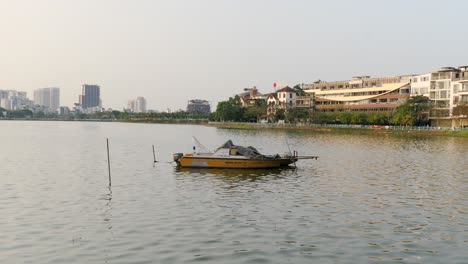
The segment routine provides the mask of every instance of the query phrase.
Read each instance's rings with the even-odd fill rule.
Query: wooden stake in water
[[[155,150],[154,145],[152,145],[153,153],[153,159],[154,163],[153,161],[153,166],[154,168],[156,161],[157,163],[155,156]]]
[[[107,143],[107,149],[108,165],[109,181],[109,188],[111,185],[111,175],[110,162],[109,147],[109,142],[108,138],[106,139]]]

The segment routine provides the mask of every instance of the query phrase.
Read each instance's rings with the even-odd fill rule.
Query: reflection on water
[[[173,168],[176,175],[186,175],[193,176],[198,174],[201,175],[221,176],[226,177],[227,180],[233,180],[237,179],[242,181],[245,180],[250,180],[254,181],[258,178],[262,176],[273,176],[286,175],[293,172],[297,169],[291,166],[287,166],[282,168],[260,169],[231,169],[209,168],[183,168],[178,166]]]
[[[451,137],[319,134],[306,131],[222,130],[209,127],[172,125],[62,122],[17,122],[1,121],[0,137],[5,138],[0,155],[2,166],[0,192],[0,262],[6,263],[332,263],[402,262],[407,263],[466,263],[468,247],[467,230],[468,216],[467,139]],[[162,160],[170,159],[173,152],[190,152],[192,134],[208,147],[215,148],[230,138],[237,144],[255,146],[266,154],[287,152],[286,141],[302,155],[319,155],[319,160],[300,160],[295,168],[247,170],[177,168],[174,164],[160,162],[153,167],[152,144],[156,146],[156,157]],[[107,136],[111,144],[113,187],[108,189],[106,141]]]

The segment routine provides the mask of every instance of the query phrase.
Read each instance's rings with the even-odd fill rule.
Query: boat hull
[[[177,162],[178,166],[189,168],[231,168],[240,169],[271,168],[275,168],[288,165],[297,161],[298,160],[293,158],[273,159],[238,159],[228,158],[230,159],[218,158],[195,157],[189,156],[182,156]]]

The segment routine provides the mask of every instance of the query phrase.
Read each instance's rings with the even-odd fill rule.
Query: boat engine
[[[173,160],[177,163],[179,164],[179,159],[183,157],[183,153],[177,153],[173,154]]]

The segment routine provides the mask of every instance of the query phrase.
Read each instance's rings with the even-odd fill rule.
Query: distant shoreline
[[[208,120],[204,119],[58,119],[54,118],[50,119],[44,118],[45,119],[19,118],[12,118],[8,119],[0,119],[0,121],[53,121],[76,122],[108,122],[131,123],[143,123],[166,124],[189,124],[204,125],[208,124]]]
[[[201,125],[225,129],[234,129],[257,130],[272,129],[281,130],[309,131],[318,133],[355,134],[380,134],[403,135],[418,135],[441,136],[451,136],[468,137],[468,129],[460,130],[453,130],[448,128],[418,127],[390,127],[380,126],[376,127],[370,126],[340,125],[303,124],[251,123],[219,122],[210,122],[205,119],[138,119],[122,120],[100,119],[13,119],[0,119],[0,121],[54,121],[77,122],[107,122],[130,123],[157,124],[172,124]]]
[[[468,129],[461,130],[441,129],[421,127],[390,127],[380,126],[376,127],[370,126],[335,125],[301,124],[297,125],[293,124],[274,124],[268,123],[264,124],[258,123],[230,123],[210,122],[206,125],[218,128],[231,129],[244,129],[248,130],[265,129],[288,130],[303,131],[311,131],[319,133],[335,133],[340,134],[344,133],[353,134],[381,134],[404,135],[416,135],[455,136],[468,137]]]

